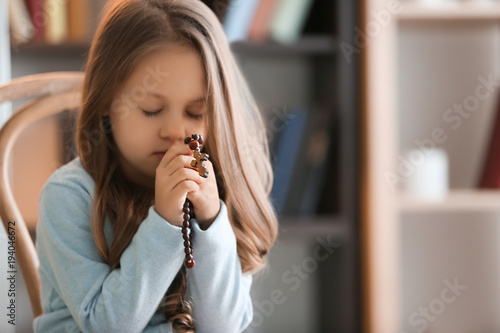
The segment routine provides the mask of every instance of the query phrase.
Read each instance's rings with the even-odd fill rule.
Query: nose
[[[173,143],[177,141],[183,141],[186,135],[186,130],[181,120],[172,119],[176,117],[167,117],[167,119],[162,120],[160,128],[160,136],[162,139],[169,140]]]

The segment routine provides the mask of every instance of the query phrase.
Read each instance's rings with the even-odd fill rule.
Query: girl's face
[[[112,107],[104,115],[109,116],[112,126],[112,134],[120,153],[119,162],[126,176],[133,182],[150,187],[154,187],[156,170],[163,154],[158,152],[166,152],[175,141],[182,141],[193,133],[201,134],[206,139],[205,116],[206,82],[203,65],[198,53],[194,49],[169,44],[146,55],[140,60],[130,76],[119,88],[113,99]]]

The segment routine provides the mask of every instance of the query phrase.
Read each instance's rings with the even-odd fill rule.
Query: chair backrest
[[[24,220],[14,199],[9,172],[9,163],[15,141],[26,128],[37,121],[64,111],[78,108],[81,101],[81,91],[83,80],[83,72],[52,72],[32,75],[14,79],[6,85],[0,86],[0,104],[10,101],[31,98],[27,103],[18,108],[0,130],[0,216],[8,236],[15,233],[15,247],[16,263],[20,268],[28,293],[34,316],[37,317],[43,313],[41,303],[39,268],[39,261],[35,246]],[[15,226],[10,222],[15,221]]]

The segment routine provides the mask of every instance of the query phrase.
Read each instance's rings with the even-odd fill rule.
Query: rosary
[[[195,261],[193,256],[192,239],[190,226],[190,219],[195,217],[192,204],[189,199],[186,198],[183,208],[183,223],[182,232],[184,241],[185,253],[185,265],[189,270],[195,266]],[[191,137],[187,137],[184,142],[185,144],[189,144],[189,148],[193,151],[195,159],[191,162],[191,166],[198,169],[199,175],[205,178],[208,176],[208,171],[203,163],[203,162],[208,160],[209,156],[207,153],[201,153],[200,148],[204,141],[203,136],[196,134],[192,134]]]

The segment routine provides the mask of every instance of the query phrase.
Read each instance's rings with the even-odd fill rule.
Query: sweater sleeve
[[[187,296],[193,303],[193,316],[197,333],[236,332],[241,332],[249,325],[253,318],[253,308],[250,293],[252,274],[243,275],[237,249],[236,238],[232,229],[228,216],[227,208],[224,202],[220,199],[221,207],[220,212],[208,229],[202,230],[196,220],[192,218],[193,240],[193,255],[197,265],[192,269],[188,270],[187,283]]]
[[[110,271],[109,267],[99,256],[90,228],[90,195],[81,187],[70,182],[62,183],[48,182],[41,192],[39,206],[39,224],[37,228],[37,249],[40,260],[40,269],[49,279],[67,306],[77,324],[83,332],[142,332],[155,312],[161,300],[183,263],[183,249],[181,228],[171,225],[155,212],[153,205],[149,210],[147,218],[143,221],[120,259],[120,268]],[[166,324],[158,326],[158,331],[148,327],[149,332],[168,332]]]

